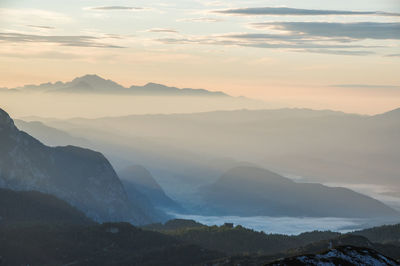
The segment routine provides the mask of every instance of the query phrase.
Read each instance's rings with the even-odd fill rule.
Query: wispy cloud
[[[25,25],[28,27],[40,29],[50,30],[55,29],[55,27],[40,25]]]
[[[364,50],[373,47],[360,45],[320,43],[314,40],[299,40],[293,37],[274,35],[276,36],[270,36],[266,39],[262,38],[252,38],[255,36],[246,36],[246,34],[232,34],[230,35],[208,36],[200,37],[196,36],[179,38],[161,38],[157,40],[166,44],[191,44],[214,45],[223,45],[236,46],[271,49],[283,49],[288,51],[301,52],[319,53],[343,55],[355,55],[359,56],[364,55],[374,54],[374,51]]]
[[[391,48],[385,43],[371,44],[359,43],[365,39],[384,40],[400,40],[400,23],[387,23],[369,22],[347,23],[309,22],[266,22],[264,23],[255,23],[250,25],[260,30],[268,30],[268,33],[236,33],[207,36],[182,36],[179,38],[162,38],[157,40],[167,44],[195,44],[228,45],[272,49],[279,49],[289,51],[330,54],[335,55],[353,55],[360,56],[376,54],[377,49]]]
[[[123,6],[101,6],[99,7],[91,7],[88,9],[95,10],[110,11],[123,10],[127,11],[132,10],[141,10],[145,9],[143,7],[139,7]]]
[[[28,34],[14,33],[6,33],[2,32],[4,33],[0,33],[0,41],[14,43],[48,43],[55,44],[63,46],[91,47],[104,48],[124,48],[124,47],[116,45],[104,43],[104,38],[97,37],[93,36],[61,36],[39,35]]]
[[[240,8],[234,9],[216,10],[211,12],[215,13],[231,15],[243,15],[247,16],[252,15],[276,15],[283,16],[281,15],[299,16],[334,15],[364,15],[387,16],[400,16],[400,13],[394,13],[375,11],[355,11],[333,10],[307,9],[302,9],[283,7],[255,7],[251,8]]]
[[[370,84],[335,84],[337,85],[332,85],[329,87],[346,88],[359,88],[376,89],[399,89],[400,91],[400,85],[396,86],[390,85]]]
[[[400,53],[396,54],[390,54],[384,56],[386,57],[400,57]]]
[[[191,18],[181,19],[177,21],[180,22],[200,22],[209,23],[222,22],[223,20],[221,19],[205,17],[201,17],[199,18]]]
[[[173,29],[165,28],[151,28],[153,29],[149,29],[145,31],[147,32],[162,33],[178,33],[178,31]]]
[[[387,23],[367,22],[345,23],[314,22],[266,22],[264,23],[252,23],[253,26],[260,29],[272,29],[290,32],[292,34],[301,34],[305,37],[309,36],[330,37],[328,38],[336,37],[347,38],[355,40],[358,39],[379,39],[383,40],[390,39],[400,39],[400,23]]]

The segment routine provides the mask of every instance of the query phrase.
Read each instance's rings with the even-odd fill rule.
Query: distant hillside
[[[65,146],[69,145],[82,146],[88,146],[90,143],[87,139],[74,137],[69,134],[65,132],[48,126],[38,121],[34,121],[28,122],[21,120],[14,120],[16,126],[20,129],[41,141],[43,143],[50,146]]]
[[[146,214],[149,210],[142,208],[141,202],[130,202],[127,196],[122,184],[108,160],[100,153],[94,151],[73,146],[59,147],[54,148],[46,146],[26,133],[18,130],[7,113],[0,109],[0,187],[16,190],[36,190],[57,196],[82,211],[89,217],[97,221],[127,221],[137,224],[149,223],[155,221]]]
[[[276,234],[266,234],[263,232],[259,232],[239,226],[234,227],[230,224],[226,224],[222,226],[207,226],[188,220],[172,220],[163,225],[159,224],[148,225],[143,227],[144,229],[157,231],[169,235],[173,236],[183,241],[196,244],[208,249],[220,251],[230,255],[247,254],[272,255],[283,252],[289,249],[297,248],[318,241],[332,239],[337,237],[341,234],[333,232],[320,232],[318,231],[301,234],[297,236],[292,236]]]
[[[297,183],[289,179],[264,169],[253,167],[238,167],[228,171],[222,175],[220,179],[212,185],[204,187],[201,191],[205,205],[205,211],[212,214],[221,215],[256,216],[298,216],[321,217],[380,217],[391,216],[398,217],[399,213],[380,202],[369,197],[344,188],[339,188],[327,187],[320,184],[306,183]]]
[[[60,81],[53,83],[45,83],[38,85],[27,85],[25,86],[7,90],[4,87],[3,91],[7,92],[14,91],[16,92],[21,91],[35,92],[54,93],[68,93],[111,94],[134,95],[145,95],[176,96],[196,96],[219,97],[231,97],[223,92],[215,91],[217,92],[200,89],[185,88],[181,89],[174,87],[169,87],[164,85],[153,83],[149,83],[143,86],[132,86],[127,88],[111,80],[107,80],[97,75],[91,74],[76,78],[73,80],[65,83]]]
[[[53,196],[35,191],[14,191],[6,189],[0,189],[0,225],[22,223],[53,223],[76,224],[91,224],[94,223],[82,213],[65,202]]]
[[[145,195],[151,202],[155,206],[159,208],[168,210],[173,211],[178,211],[182,212],[183,208],[177,203],[167,196],[162,188],[156,181],[148,170],[142,166],[135,165],[126,168],[118,172],[118,174],[126,189],[129,197],[130,192],[130,188],[134,189],[133,194],[136,189]]]

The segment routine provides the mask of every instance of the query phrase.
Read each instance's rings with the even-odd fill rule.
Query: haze
[[[94,73],[117,82],[125,86],[138,85],[154,82],[177,87],[203,88],[213,91],[222,91],[233,96],[244,96],[269,102],[272,107],[306,107],[316,109],[335,109],[353,113],[376,114],[396,108],[400,98],[399,60],[400,6],[397,0],[349,1],[232,1],[69,1],[61,4],[46,0],[32,1],[0,1],[0,59],[1,87],[11,88],[28,84],[38,84],[47,82],[68,81],[88,73]],[[30,114],[43,115],[44,106],[53,99],[43,97],[44,105],[39,107],[32,104]],[[69,108],[82,110],[81,116],[94,116],[90,113],[84,115],[82,107],[70,104]],[[2,95],[2,104],[16,100]],[[87,99],[76,99],[83,102],[98,104]],[[42,100],[35,98],[24,106]],[[50,106],[45,111],[53,113]],[[19,110],[18,115],[28,115]],[[144,108],[137,113],[148,112]],[[134,113],[137,108],[125,113]]]

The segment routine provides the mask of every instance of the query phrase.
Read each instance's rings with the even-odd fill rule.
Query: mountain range
[[[12,88],[8,89],[4,88],[1,89],[2,92],[32,92],[55,93],[69,93],[92,94],[112,94],[154,96],[154,95],[167,96],[193,96],[216,97],[231,97],[228,95],[219,91],[210,91],[202,89],[180,88],[166,86],[161,84],[153,83],[148,83],[143,86],[135,86],[125,87],[111,80],[103,78],[94,74],[88,74],[74,79],[68,82],[62,82],[60,81],[52,83],[45,83],[38,85],[26,85],[22,87]]]
[[[127,143],[137,144],[131,140],[140,139],[158,144],[160,148],[154,150],[149,143],[147,150],[152,152],[152,158],[162,154],[173,154],[180,157],[175,161],[188,160],[188,152],[207,158],[230,158],[239,161],[248,161],[279,173],[295,175],[311,181],[321,182],[389,185],[400,191],[398,176],[400,166],[397,162],[400,155],[400,143],[398,139],[400,128],[400,108],[382,114],[369,116],[330,111],[301,109],[280,109],[278,110],[248,110],[222,111],[188,114],[154,115],[136,115],[90,119],[76,119],[44,121],[48,125],[84,137],[101,136],[117,145],[121,137]],[[153,166],[149,161],[139,161],[140,157],[136,163]],[[110,138],[115,134],[116,129],[120,138]],[[164,169],[170,172],[178,167]],[[197,157],[193,161],[201,162]],[[167,160],[172,160],[171,155]]]
[[[54,195],[82,211],[93,220],[101,222],[110,221],[128,221],[135,224],[149,223],[163,216],[160,212],[146,206],[141,206],[141,201],[130,201],[122,183],[109,162],[101,153],[73,146],[55,147],[49,147],[22,131],[18,130],[13,121],[7,113],[0,108],[0,187],[20,191],[34,190]]]
[[[221,111],[205,113],[161,115],[137,115],[91,119],[76,118],[67,120],[53,119],[43,119],[44,124],[79,138],[90,139],[91,148],[102,151],[112,162],[118,172],[134,164],[145,165],[166,193],[187,209],[195,210],[204,203],[198,192],[198,188],[213,184],[229,170],[239,166],[254,166],[270,170],[284,177],[294,178],[301,183],[322,183],[331,182],[328,187],[346,187],[348,183],[386,186],[395,192],[400,186],[397,176],[399,167],[397,160],[400,148],[397,140],[400,132],[399,121],[399,109],[375,116],[365,116],[325,110],[321,111],[304,109],[281,109],[279,110],[253,110]],[[44,141],[49,138],[46,132],[27,126],[23,128],[36,137]],[[378,199],[387,194],[376,194],[369,191],[358,190],[354,185],[347,187]],[[74,140],[66,138],[61,143]],[[385,203],[393,204],[393,200]]]

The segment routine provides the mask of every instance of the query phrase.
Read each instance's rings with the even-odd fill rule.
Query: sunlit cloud
[[[263,23],[252,23],[253,26],[260,29],[275,29],[277,30],[286,31],[297,34],[301,34],[306,37],[307,36],[334,37],[340,37],[349,38],[354,40],[359,39],[374,39],[387,40],[389,39],[396,40],[400,39],[400,23],[386,23],[366,22],[344,23],[318,22],[267,22]]]
[[[88,9],[95,10],[107,11],[124,10],[141,10],[145,9],[142,7],[138,7],[122,6],[101,6],[99,7],[91,7]]]
[[[331,87],[349,88],[359,88],[376,89],[399,89],[400,91],[400,85],[398,86],[389,85],[371,84],[338,84],[334,85],[331,85]]]
[[[124,48],[124,47],[116,45],[104,43],[102,38],[93,36],[61,36],[39,35],[30,34],[12,33],[6,33],[2,32],[4,33],[0,33],[0,41],[4,42],[15,43],[46,43],[55,44],[63,46],[91,47],[104,48]]]
[[[333,15],[363,15],[386,16],[400,16],[400,13],[394,13],[375,11],[356,11],[334,10],[330,10],[308,9],[303,9],[283,7],[255,7],[253,8],[240,8],[234,9],[216,10],[212,12],[215,13],[231,15],[244,15],[248,16],[255,15],[265,15],[284,16],[288,15],[293,16],[310,16]]]
[[[178,31],[173,29],[165,28],[154,28],[146,30],[146,32],[161,33],[178,33]]]
[[[202,22],[207,23],[222,22],[223,20],[221,19],[205,17],[202,17],[198,18],[189,18],[176,20],[179,22]]]
[[[28,27],[39,29],[50,30],[55,29],[55,27],[40,25],[25,25]]]

